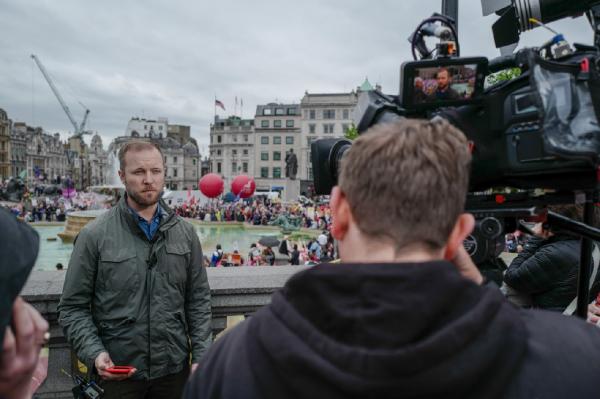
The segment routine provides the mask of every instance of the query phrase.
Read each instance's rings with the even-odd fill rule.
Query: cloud
[[[381,0],[375,2],[344,0],[288,2],[271,0],[203,2],[146,0],[125,2],[114,0],[100,2],[23,0],[16,2],[4,1],[0,15],[0,46],[3,50],[3,61],[0,65],[0,107],[6,109],[12,119],[42,126],[49,131],[67,134],[73,129],[43,78],[29,57],[31,53],[37,54],[51,74],[78,122],[84,114],[79,100],[91,110],[89,126],[107,140],[123,134],[128,121],[133,116],[168,117],[170,122],[191,125],[193,135],[202,145],[209,142],[209,124],[214,117],[214,96],[224,102],[229,112],[233,111],[235,97],[244,98],[244,117],[253,117],[256,105],[274,101],[298,103],[305,92],[340,92],[353,90],[367,75],[372,83],[381,83],[385,92],[396,93],[399,83],[399,65],[411,58],[407,38],[421,20],[440,8],[440,2],[431,0],[413,1]],[[460,38],[464,55],[496,56],[490,28],[495,16],[483,18],[477,1],[460,2]],[[567,19],[551,25],[572,41],[591,42],[592,34],[586,20]],[[542,28],[523,34],[523,44],[538,45],[551,38]]]

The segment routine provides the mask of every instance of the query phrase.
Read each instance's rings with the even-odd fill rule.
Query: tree
[[[486,81],[486,86],[491,86],[504,81],[510,80],[517,77],[521,75],[522,72],[520,68],[511,68],[502,70],[487,76]]]
[[[359,136],[358,131],[355,125],[353,123],[347,130],[344,135],[345,138],[350,140],[354,140]]]

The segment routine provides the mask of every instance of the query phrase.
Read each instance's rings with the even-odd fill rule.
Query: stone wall
[[[289,277],[299,271],[308,268],[304,266],[279,266],[277,267],[246,267],[208,268],[207,272],[212,295],[212,316],[213,336],[225,329],[227,315],[248,315],[269,302],[273,292],[282,287]],[[36,395],[40,398],[72,398],[71,389],[73,385],[72,381],[61,370],[72,374],[76,371],[76,361],[57,321],[57,307],[62,291],[65,272],[55,271],[34,271],[30,277],[22,293],[23,297],[37,309],[49,321],[51,334],[48,373],[47,381],[41,386]]]

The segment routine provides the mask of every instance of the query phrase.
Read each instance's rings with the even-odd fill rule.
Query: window
[[[243,150],[243,155],[246,156],[248,155],[248,150],[246,149]]]
[[[177,163],[177,156],[174,156],[173,159],[173,163]]]
[[[276,161],[280,161],[281,159],[281,153],[280,151],[277,151],[273,152],[273,160]]]
[[[246,134],[244,134],[243,137],[244,142],[248,142],[248,135]]]
[[[292,136],[286,136],[286,144],[294,144],[294,137]]]
[[[242,165],[242,169],[243,173],[248,173],[248,163],[246,162],[245,161]]]
[[[343,112],[343,119],[349,119],[349,111],[348,109],[344,109]]]
[[[288,108],[287,111],[287,115],[296,115],[296,112],[295,108]]]
[[[222,136],[218,135],[220,136],[217,136],[217,143],[221,143],[222,141]]]
[[[312,167],[309,167],[308,170],[308,178],[309,180],[313,180],[313,172]]]
[[[327,109],[323,110],[323,119],[335,119],[335,110],[333,109]]]
[[[237,156],[237,150],[236,149],[232,149],[232,156]]]
[[[273,170],[273,178],[281,178],[281,167],[274,167]]]
[[[273,144],[281,144],[281,136],[274,136],[273,139]]]
[[[309,119],[313,120],[316,119],[316,111],[314,110],[310,110],[309,113]]]
[[[309,133],[310,133],[314,134],[316,130],[316,124],[312,123],[308,125],[309,127]]]
[[[147,125],[144,125],[144,130],[147,130]]]
[[[286,120],[286,127],[291,128],[295,127],[294,126],[294,120]]]
[[[177,177],[178,175],[178,170],[179,169],[175,168],[173,170],[173,177]]]
[[[218,149],[220,150],[217,150],[217,156],[221,156],[222,154],[222,150]]]
[[[261,152],[261,161],[268,161],[269,159],[268,152]]]
[[[179,189],[177,187],[179,186],[175,183],[172,184],[172,189],[175,190]]]
[[[284,109],[282,108],[276,108],[275,113],[275,115],[284,115]]]
[[[233,142],[237,142],[238,140],[238,139],[237,135],[233,135],[232,138],[233,136]]]
[[[269,137],[267,136],[261,136],[261,144],[269,144]]]
[[[323,127],[323,133],[333,133],[334,131],[334,124],[324,124]]]
[[[237,172],[237,164],[236,162],[232,162],[232,173],[236,174],[235,173]]]
[[[196,164],[196,159],[194,159],[192,160],[194,167]]]
[[[217,165],[217,173],[220,174],[222,169],[221,166],[221,162],[218,162]]]
[[[268,178],[268,167],[261,167],[260,172],[261,170],[260,174],[261,178]]]
[[[263,115],[272,115],[272,110],[270,108],[267,108],[263,109]]]
[[[269,120],[262,120],[261,123],[261,127],[266,128],[270,127],[269,126]]]
[[[162,131],[163,130],[163,126],[161,125],[159,125],[159,130]]]
[[[277,128],[281,128],[282,126],[282,121],[280,120],[275,120],[274,123],[274,127]]]

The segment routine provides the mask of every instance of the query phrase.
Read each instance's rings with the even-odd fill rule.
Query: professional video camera
[[[355,111],[355,121],[359,134],[364,133],[370,126],[409,117],[446,119],[463,131],[469,140],[473,158],[467,209],[477,218],[477,228],[464,244],[477,264],[496,257],[504,247],[504,233],[516,230],[520,219],[539,214],[541,209],[550,204],[573,203],[585,193],[588,201],[596,194],[600,177],[600,36],[600,1],[516,0],[482,0],[484,14],[493,9],[501,16],[493,28],[497,47],[504,47],[518,41],[520,32],[535,26],[545,26],[543,22],[586,13],[596,35],[594,46],[575,44],[573,49],[561,34],[554,32],[551,40],[538,48],[527,48],[489,61],[482,57],[462,58],[453,20],[443,15],[435,14],[421,23],[410,37],[414,61],[402,64],[399,95],[386,95],[378,91],[361,92]],[[322,139],[312,143],[311,154],[316,194],[328,194],[337,181],[339,162],[352,143],[348,139]],[[490,74],[512,67],[520,67],[521,75],[485,88],[485,81]],[[520,191],[513,195],[490,194],[493,187],[511,187]],[[432,50],[426,47],[425,37],[437,37],[441,42]]]

